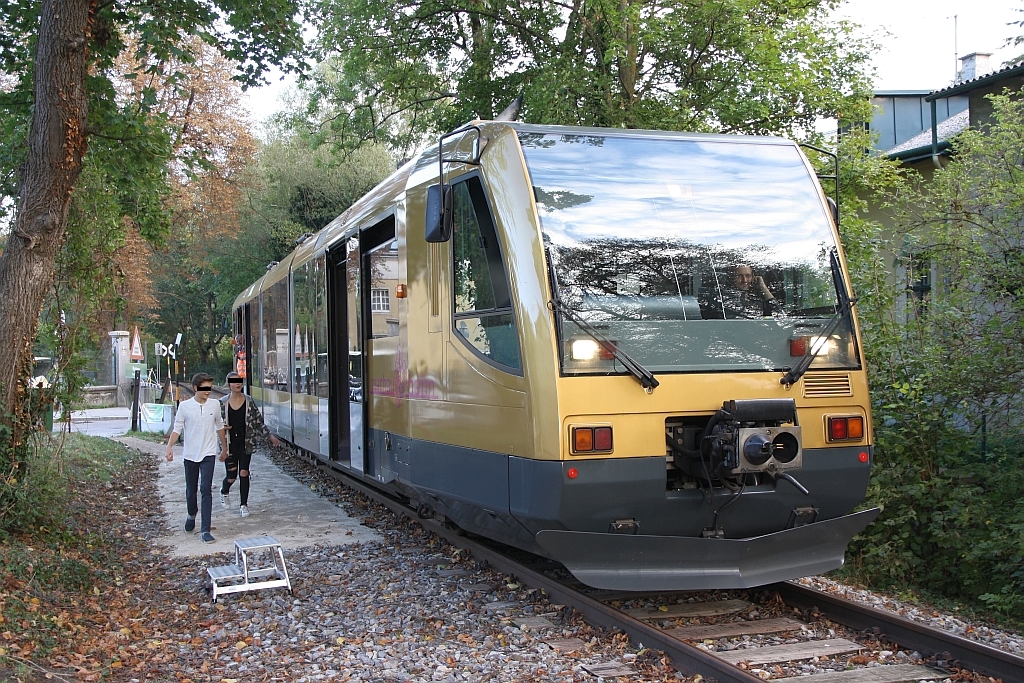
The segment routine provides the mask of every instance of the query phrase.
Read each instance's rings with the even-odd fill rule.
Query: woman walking
[[[243,378],[236,372],[229,372],[226,379],[230,392],[220,400],[223,420],[228,432],[228,456],[225,462],[226,474],[221,487],[221,501],[224,509],[230,508],[230,490],[237,477],[240,483],[239,489],[240,501],[239,513],[242,518],[249,515],[247,507],[250,484],[250,467],[251,457],[256,445],[257,434],[267,437],[276,448],[280,443],[276,436],[270,433],[264,423],[263,417],[253,400],[243,393]]]

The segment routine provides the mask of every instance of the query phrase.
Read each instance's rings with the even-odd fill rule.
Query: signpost
[[[134,330],[131,347],[130,358],[133,361],[143,361],[145,357],[143,350],[137,325]]]
[[[167,368],[167,378],[170,383],[172,376],[177,379],[179,370],[177,356],[178,349],[181,342],[182,334],[178,333],[173,343],[169,344],[164,344],[157,341],[154,345],[154,352],[156,356],[166,358]],[[179,396],[177,387],[174,388],[174,395],[175,405],[178,402]],[[173,372],[172,369],[172,360],[173,362]]]

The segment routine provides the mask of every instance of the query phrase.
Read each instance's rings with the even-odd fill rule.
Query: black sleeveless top
[[[241,407],[237,409],[232,408],[229,403],[227,406],[227,419],[230,438],[230,451],[234,454],[244,454],[245,450],[245,434],[246,430],[245,415],[247,406],[244,402]]]

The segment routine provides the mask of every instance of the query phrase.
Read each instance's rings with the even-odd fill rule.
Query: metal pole
[[[132,409],[132,424],[131,428],[133,432],[138,431],[139,423],[139,418],[140,382],[140,370],[136,369],[134,372]]]

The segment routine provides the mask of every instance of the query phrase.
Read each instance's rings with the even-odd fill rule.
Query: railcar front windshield
[[[839,306],[830,253],[837,247],[817,185],[795,145],[767,140],[587,135],[519,131],[519,135],[534,190],[545,248],[560,301],[608,341],[653,372],[784,371],[814,347],[819,352],[810,369],[848,369],[860,367],[849,317],[827,338],[821,336]],[[559,316],[562,371],[567,374],[624,374],[625,368],[583,328],[565,316]]]

